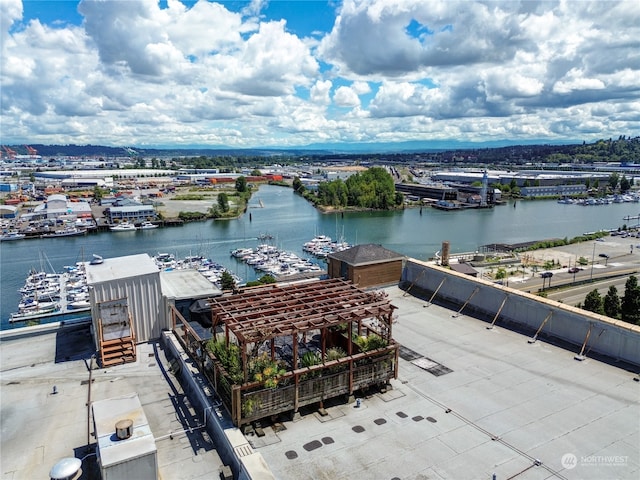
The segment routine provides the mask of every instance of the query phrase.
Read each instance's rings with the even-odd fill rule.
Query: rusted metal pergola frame
[[[244,383],[248,381],[248,358],[247,345],[251,343],[270,341],[271,360],[275,360],[275,337],[292,336],[293,360],[293,370],[298,369],[298,334],[316,330],[321,330],[321,356],[325,359],[326,347],[326,328],[348,323],[350,333],[355,321],[360,335],[363,319],[374,318],[383,323],[385,328],[377,329],[366,328],[373,331],[390,343],[392,339],[392,315],[395,308],[385,296],[368,293],[341,279],[330,279],[314,282],[302,283],[286,286],[269,286],[256,288],[230,296],[213,298],[209,300],[212,307],[212,329],[215,341],[217,326],[224,325],[225,343],[229,345],[231,333],[236,337],[241,348]],[[349,338],[347,355],[351,357],[353,343]]]

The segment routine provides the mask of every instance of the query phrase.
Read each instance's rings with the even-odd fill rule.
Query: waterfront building
[[[584,195],[588,192],[585,184],[571,184],[573,185],[561,184],[563,185],[539,186],[528,186],[520,188],[520,194],[524,197],[533,197],[556,196],[569,196]]]
[[[599,182],[604,185],[608,182],[610,173],[602,172],[569,171],[529,170],[512,171],[494,170],[486,171],[488,184],[498,184],[508,185],[513,181],[521,188],[526,185],[547,186],[553,186],[575,184],[580,184],[585,185],[588,180],[590,183]],[[484,173],[484,170],[476,169],[463,169],[452,171],[440,171],[431,173],[430,177],[432,181],[437,182],[470,184],[476,182],[482,182]]]
[[[153,205],[137,203],[132,200],[120,201],[113,206],[108,207],[105,212],[107,221],[110,224],[125,222],[136,223],[144,221],[150,221],[157,218],[157,211]]]
[[[75,201],[70,201],[66,195],[60,194],[54,194],[47,197],[46,202],[36,206],[33,211],[22,214],[21,217],[25,221],[43,219],[54,220],[62,218],[74,219],[78,218],[92,218],[91,206],[86,200],[78,199]]]
[[[259,389],[255,382],[243,389],[224,383],[221,375],[209,379],[220,384],[216,394],[202,372],[212,367],[208,357],[202,365],[192,333],[181,328],[160,332],[160,340],[139,341],[136,362],[95,370],[87,332],[67,324],[5,333],[1,340],[3,434],[1,473],[21,478],[44,478],[51,467],[63,457],[81,457],[83,472],[101,468],[94,455],[87,454],[94,445],[108,454],[107,430],[95,429],[97,437],[91,437],[88,423],[78,420],[78,412],[96,405],[92,420],[104,419],[113,430],[115,418],[106,415],[117,410],[112,399],[137,397],[136,412],[143,410],[148,422],[132,422],[141,437],[149,432],[142,427],[148,424],[157,448],[157,478],[201,478],[219,471],[239,479],[366,478],[416,478],[422,475],[455,478],[509,478],[527,473],[528,477],[591,478],[638,478],[638,377],[640,328],[546,299],[407,258],[400,284],[373,291],[386,322],[367,322],[365,316],[378,314],[354,303],[363,293],[350,288],[335,288],[334,279],[322,287],[303,283],[290,289],[274,286],[221,298],[216,308],[230,336],[243,337],[242,357],[247,359],[254,339],[277,342],[282,336],[302,340],[305,331],[363,320],[362,329],[382,324],[400,345],[397,357],[370,350],[369,355],[295,370],[286,374],[299,381]],[[299,416],[278,415],[260,423],[251,421],[253,414],[275,406],[282,412],[316,396]],[[387,378],[392,366],[398,374],[380,389],[359,389],[364,369]],[[327,401],[334,387],[355,388],[351,403]],[[254,399],[253,410],[238,408],[240,401]],[[25,455],[37,444],[36,455]],[[121,267],[104,262],[107,269]],[[243,428],[232,425],[239,418]],[[310,318],[298,317],[305,310]],[[270,405],[265,400],[283,400]]]

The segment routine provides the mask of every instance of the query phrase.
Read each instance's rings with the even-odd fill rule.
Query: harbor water
[[[230,251],[237,248],[258,246],[260,235],[271,235],[269,242],[281,249],[309,257],[302,249],[304,243],[321,234],[344,240],[352,244],[375,243],[407,256],[425,260],[434,256],[444,241],[450,242],[450,253],[477,251],[482,245],[494,243],[515,243],[553,238],[571,238],[586,232],[618,228],[625,224],[636,225],[638,220],[625,221],[624,217],[640,214],[640,205],[636,203],[619,203],[597,206],[582,206],[558,203],[552,200],[524,201],[512,202],[490,209],[476,209],[446,212],[427,207],[388,212],[353,212],[322,214],[290,189],[276,186],[263,186],[252,196],[247,213],[237,220],[193,222],[180,226],[128,232],[103,232],[74,237],[22,240],[0,243],[0,329],[10,328],[9,315],[16,311],[20,298],[19,292],[30,269],[60,272],[64,266],[91,259],[93,253],[105,258],[143,253],[153,256],[159,253],[171,253],[178,259],[190,255],[201,255],[221,264],[246,281],[257,278],[253,269],[230,255]]]

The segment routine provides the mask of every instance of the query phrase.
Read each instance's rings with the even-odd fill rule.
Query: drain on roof
[[[292,460],[297,458],[298,456],[298,454],[294,451],[291,450],[284,453],[287,459]]]
[[[399,356],[403,359],[407,361],[410,361],[421,358],[424,356],[407,347],[401,345],[399,349]]]
[[[314,441],[309,442],[302,447],[307,451],[312,451],[323,446],[321,442],[317,440],[312,440]]]
[[[433,360],[425,357],[424,357],[410,361],[415,365],[423,369],[436,376],[444,375],[452,372],[452,370],[445,366]]]

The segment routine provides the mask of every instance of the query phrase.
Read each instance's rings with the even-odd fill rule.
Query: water
[[[491,209],[448,212],[428,208],[389,212],[362,212],[330,214],[320,213],[290,189],[274,186],[262,186],[252,198],[247,213],[238,220],[197,222],[178,227],[132,232],[103,232],[80,237],[26,240],[0,243],[0,328],[9,328],[8,318],[16,309],[20,298],[17,291],[23,284],[28,271],[33,268],[60,272],[63,266],[90,259],[93,253],[106,258],[141,253],[155,255],[160,252],[173,253],[177,258],[199,254],[221,263],[245,280],[255,279],[254,270],[230,256],[230,250],[240,247],[255,247],[260,233],[274,236],[271,242],[283,249],[307,256],[302,250],[302,244],[318,234],[340,237],[351,243],[376,243],[410,257],[427,260],[439,250],[443,241],[450,241],[451,253],[476,251],[481,245],[493,243],[515,243],[540,239],[573,237],[586,232],[619,227],[625,223],[622,217],[640,214],[640,205],[629,203],[587,207],[559,204],[554,201],[519,201],[514,209],[513,203]]]

